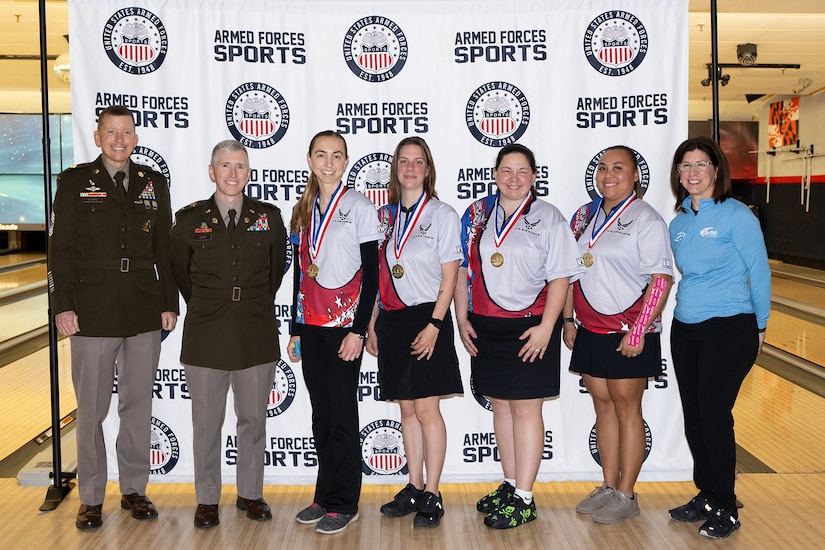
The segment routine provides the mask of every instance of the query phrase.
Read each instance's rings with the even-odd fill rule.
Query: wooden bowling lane
[[[825,309],[825,288],[776,276],[772,278],[772,295],[790,299],[813,306]]]
[[[5,294],[16,291],[37,286],[45,286],[47,275],[47,268],[45,263],[41,263],[13,270],[7,270],[0,272],[0,293]]]
[[[45,263],[38,263],[16,269],[0,270],[0,343],[44,326],[48,323],[48,301],[46,279],[47,268]],[[5,259],[5,255],[0,258]]]
[[[3,304],[0,317],[0,343],[44,326],[48,323],[48,295],[44,291],[39,293]]]
[[[825,326],[773,309],[768,322],[765,342],[784,351],[821,366],[825,369]]]
[[[757,363],[746,378],[741,389],[734,409],[735,427],[737,444],[778,473],[825,473],[825,440],[822,436],[822,423],[825,419],[825,399],[760,367],[758,357]]]
[[[31,252],[24,252],[5,254],[0,255],[0,271],[5,271],[9,269],[13,269],[22,265],[41,262],[45,262],[46,258],[45,253],[41,251],[35,251]]]
[[[0,368],[0,387],[3,391],[0,404],[0,459],[7,457],[51,425],[51,407],[49,353],[48,348],[44,348]],[[71,379],[71,368],[69,338],[58,342],[58,363],[60,398],[60,416],[63,417],[77,407]]]

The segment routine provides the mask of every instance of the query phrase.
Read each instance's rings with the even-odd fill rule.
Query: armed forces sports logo
[[[150,474],[168,474],[176,465],[179,459],[179,445],[178,438],[170,428],[156,417],[152,417],[151,422],[150,445]]]
[[[166,179],[169,186],[171,187],[171,180],[169,168],[164,158],[158,153],[150,148],[138,145],[135,148],[130,158],[134,162],[138,164],[142,164],[150,167],[163,175]]]
[[[391,154],[378,152],[366,155],[358,160],[349,171],[347,179],[347,186],[360,192],[370,199],[377,208],[389,203],[388,185],[390,180],[390,171],[392,158]]]
[[[167,32],[160,18],[150,11],[137,7],[121,8],[107,20],[103,30],[103,47],[111,62],[119,69],[130,74],[147,74],[156,71],[162,64],[166,56],[168,48],[168,39]]]
[[[408,47],[406,35],[396,23],[386,17],[374,15],[359,19],[350,27],[345,35],[343,43],[343,56],[349,68],[357,77],[369,82],[383,82],[396,76],[402,69],[406,62],[408,54]]]
[[[482,395],[478,394],[475,390],[473,380],[471,375],[470,386],[471,392],[477,403],[488,411],[492,411],[492,404],[487,398]]]
[[[591,430],[588,442],[590,453],[595,462],[600,466],[602,465],[599,451],[595,425]],[[646,421],[644,421],[645,443],[643,462],[648,458],[652,448],[652,433],[649,426]]]
[[[500,81],[486,83],[478,87],[471,95],[466,105],[465,112],[465,121],[470,132],[477,141],[488,146],[498,148],[510,143],[516,142],[525,132],[530,122],[530,107],[527,98],[519,88],[512,84]]]
[[[290,120],[290,113],[288,104],[279,91],[270,85],[259,82],[248,82],[237,87],[229,95],[225,109],[225,118],[228,129],[236,139],[247,147],[262,149],[275,145],[283,138],[288,128]]]
[[[634,14],[622,11],[606,11],[591,21],[584,34],[583,45],[584,52],[591,66],[600,73],[610,76],[622,76],[635,70],[643,61],[648,50],[648,34],[643,24]]]
[[[287,234],[286,241],[286,258],[284,270],[284,274],[290,273],[293,259],[293,255],[292,244]],[[283,364],[286,365],[286,363]]]
[[[379,419],[369,424],[361,430],[360,437],[362,464],[362,470],[365,475],[405,475],[409,472],[403,449],[403,441],[400,422],[387,419]]]
[[[276,370],[274,382],[269,395],[267,403],[267,417],[274,417],[279,415],[286,411],[292,403],[295,397],[297,388],[296,377],[290,366],[282,360],[279,360],[276,366]]]
[[[588,164],[585,175],[585,186],[588,194],[592,200],[599,199],[601,196],[597,188],[595,176],[599,161],[606,148],[594,155]],[[640,182],[643,196],[646,192],[650,182],[650,168],[645,158],[635,149],[631,149],[634,153],[639,169]]]

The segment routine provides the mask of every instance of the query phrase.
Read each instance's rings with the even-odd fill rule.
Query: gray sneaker
[[[296,519],[299,523],[306,524],[313,524],[318,522],[323,518],[326,513],[325,509],[317,503],[312,503],[311,505],[303,509],[296,515]]]
[[[316,527],[316,532],[323,534],[332,534],[340,532],[346,529],[349,524],[359,520],[359,515],[357,511],[355,514],[346,514],[330,512],[325,514]]]
[[[603,507],[595,512],[592,517],[594,522],[604,524],[612,524],[619,523],[629,518],[637,516],[640,514],[636,492],[630,495],[620,490],[615,490],[610,499]]]
[[[583,514],[592,514],[606,505],[611,499],[611,497],[615,490],[603,484],[597,487],[584,499],[576,505],[576,512]]]

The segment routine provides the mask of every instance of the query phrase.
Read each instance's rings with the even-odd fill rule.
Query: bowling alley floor
[[[365,485],[361,501],[361,520],[342,534],[324,538],[291,519],[312,497],[312,487],[264,487],[264,495],[273,507],[274,519],[270,522],[251,522],[234,510],[234,486],[224,486],[220,527],[208,530],[193,529],[194,491],[192,484],[154,484],[149,488],[162,513],[159,519],[139,523],[117,507],[117,483],[110,483],[104,512],[105,526],[90,533],[77,531],[72,523],[79,503],[76,489],[55,512],[36,513],[47,491],[41,487],[20,487],[14,478],[16,471],[4,467],[18,451],[49,426],[50,395],[47,348],[0,367],[0,494],[0,515],[4,517],[6,548],[41,548],[59,541],[61,548],[106,548],[116,546],[163,546],[184,548],[262,545],[274,548],[549,548],[706,548],[712,545],[728,548],[816,548],[825,540],[825,459],[825,384],[820,374],[825,371],[825,272],[772,262],[774,305],[766,337],[766,347],[743,384],[734,412],[739,450],[737,494],[745,506],[740,512],[743,528],[724,542],[714,543],[695,534],[699,525],[668,522],[666,510],[691,498],[695,492],[691,482],[637,483],[642,511],[641,516],[613,526],[596,525],[574,511],[575,503],[592,489],[592,483],[558,482],[535,484],[540,519],[516,530],[500,532],[484,528],[474,508],[475,499],[492,488],[492,483],[442,484],[446,514],[441,527],[433,530],[411,529],[411,517],[398,520],[382,517],[377,510],[399,487]],[[41,306],[30,307],[32,320],[7,308],[7,302],[0,307],[0,334],[15,333],[45,322]],[[70,381],[68,339],[58,343],[61,416],[69,413],[76,407]],[[786,369],[792,374],[803,367],[809,371],[802,385],[774,366],[787,356],[797,361]],[[0,274],[0,293],[12,284]]]

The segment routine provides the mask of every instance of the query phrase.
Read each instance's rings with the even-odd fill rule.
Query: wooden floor
[[[382,517],[377,508],[390,499],[398,487],[365,485],[361,501],[360,520],[339,535],[318,535],[312,526],[298,524],[293,516],[312,499],[311,487],[265,487],[265,497],[272,506],[274,519],[266,522],[253,522],[234,507],[234,487],[225,486],[221,507],[221,525],[204,531],[193,527],[194,493],[192,485],[168,484],[150,486],[150,495],[161,513],[156,520],[136,521],[120,508],[116,484],[110,484],[104,508],[104,526],[94,531],[78,531],[73,524],[79,503],[76,491],[70,492],[63,504],[52,512],[36,513],[45,495],[44,488],[23,488],[10,479],[0,479],[0,515],[3,519],[3,547],[18,549],[40,549],[54,547],[61,550],[126,548],[203,549],[245,548],[294,549],[502,549],[694,549],[723,548],[788,550],[821,548],[825,537],[825,474],[740,474],[736,491],[745,508],[739,511],[742,528],[725,541],[713,541],[697,535],[698,524],[681,524],[668,520],[667,509],[687,501],[695,494],[691,483],[638,483],[641,515],[618,525],[599,525],[574,511],[576,503],[594,486],[586,483],[558,482],[535,485],[538,520],[513,530],[497,531],[485,527],[474,506],[477,498],[492,488],[485,484],[446,484],[441,486],[446,512],[440,527],[433,529],[413,529],[411,516],[399,519]]]
[[[116,483],[110,483],[104,508],[104,527],[85,533],[73,527],[79,501],[74,489],[54,512],[37,512],[47,493],[44,487],[21,487],[14,478],[0,478],[1,548],[107,548],[321,548],[510,549],[551,548],[596,549],[725,548],[794,550],[825,547],[825,399],[758,366],[759,358],[744,383],[734,410],[738,445],[775,473],[740,473],[736,493],[745,506],[739,513],[743,528],[723,542],[697,536],[698,524],[679,524],[668,520],[666,510],[689,500],[696,493],[692,483],[637,483],[642,515],[615,526],[598,525],[575,512],[575,504],[594,487],[592,483],[540,483],[535,486],[539,520],[518,529],[500,532],[484,527],[474,505],[494,484],[442,484],[446,514],[440,527],[432,530],[412,529],[412,518],[392,519],[382,517],[378,510],[400,487],[364,485],[360,520],[343,533],[331,536],[317,535],[311,526],[296,524],[293,516],[312,499],[312,488],[266,486],[264,495],[273,507],[274,520],[254,523],[234,508],[235,486],[224,486],[220,527],[204,531],[193,528],[194,488],[192,484],[151,484],[149,494],[160,510],[160,518],[140,523],[120,509]],[[0,368],[0,461],[49,426],[48,355],[44,350]],[[767,343],[825,367],[825,335],[822,325],[774,310],[769,326]],[[775,277],[773,294],[825,309],[825,288],[791,282]],[[68,340],[58,344],[62,415],[76,408],[69,372]],[[0,331],[12,332],[28,322],[3,307]],[[35,324],[42,313],[34,310]]]
[[[0,401],[0,460],[4,459],[49,427],[51,423],[51,397],[49,389],[50,379],[48,349],[44,348],[19,360],[0,368],[0,386],[3,395]],[[58,342],[58,351],[60,410],[60,417],[64,416],[77,408],[71,377],[69,338]]]

